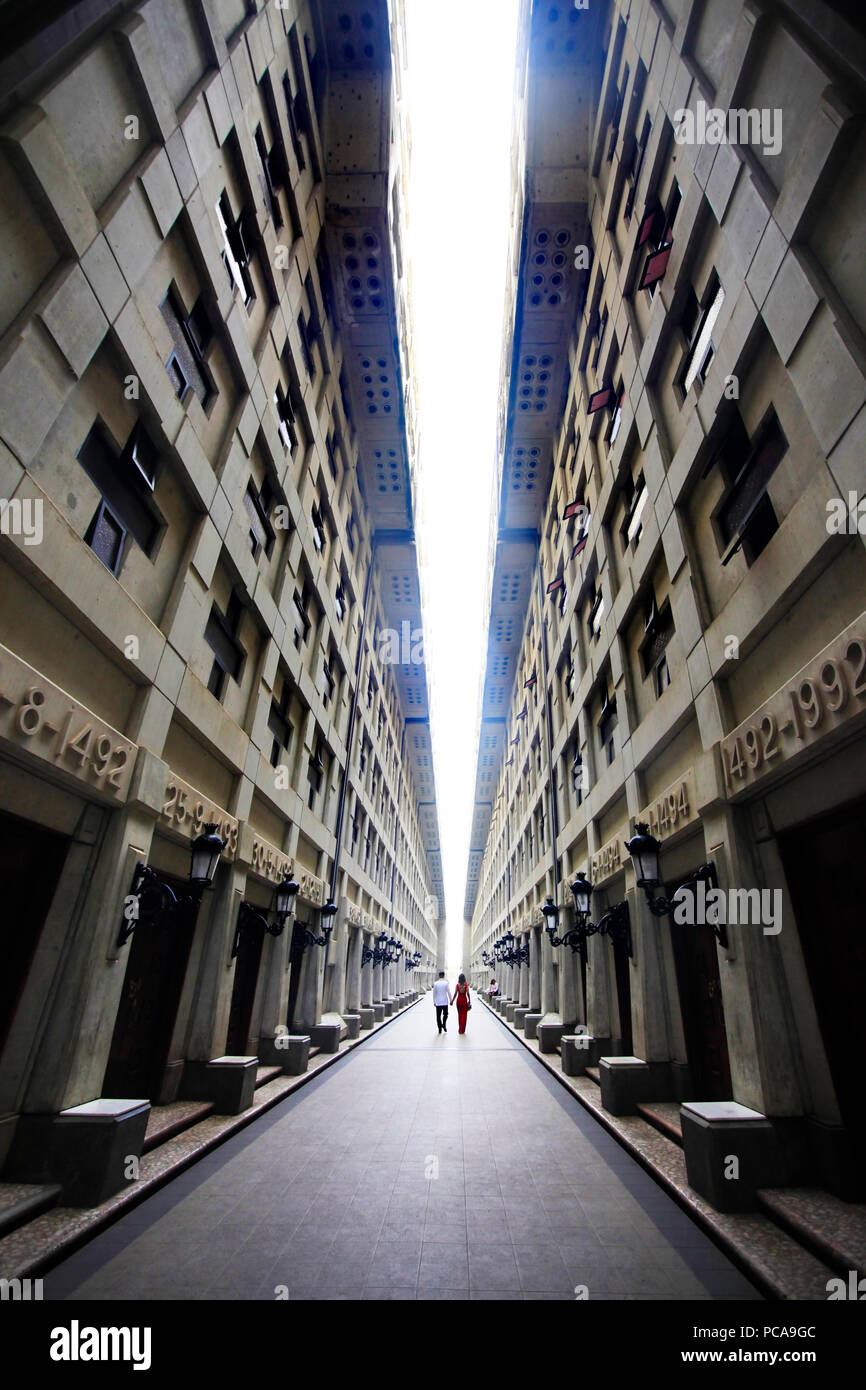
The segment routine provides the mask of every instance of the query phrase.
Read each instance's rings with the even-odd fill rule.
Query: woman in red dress
[[[452,1001],[452,1006],[456,1002],[459,1026],[458,1030],[460,1034],[465,1033],[467,1015],[471,1005],[468,985],[464,974],[460,973]]]

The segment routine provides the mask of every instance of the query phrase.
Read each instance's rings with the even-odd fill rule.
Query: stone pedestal
[[[306,1072],[308,1067],[311,1038],[307,1035],[286,1035],[285,1042],[285,1049],[282,1054],[283,1058],[283,1071],[289,1075],[300,1075]]]
[[[310,1030],[310,1038],[312,1046],[319,1048],[323,1053],[335,1053],[339,1051],[342,1029],[339,1023],[328,1023],[315,1024]]]
[[[533,1012],[527,1011],[524,1016],[524,1033],[527,1038],[533,1039],[537,1037],[537,1028],[543,1017],[541,1012]]]
[[[383,1000],[384,1017],[391,1017],[394,1012],[395,1001],[391,999]]]
[[[681,1106],[680,1113],[688,1181],[691,1187],[717,1210],[723,1212],[742,1212],[756,1207],[756,1189],[783,1185],[785,1181],[785,1165],[778,1138],[769,1119],[762,1114],[732,1101],[718,1102],[690,1102]]]
[[[668,1065],[663,1063],[652,1064],[633,1056],[603,1056],[599,1060],[602,1105],[613,1115],[635,1114],[637,1104],[655,1099],[668,1099],[670,1095],[670,1077]]]
[[[507,1022],[513,1023],[516,1005],[510,1001],[506,1006],[505,1014]]]
[[[62,1111],[50,1120],[49,1161],[52,1181],[62,1184],[62,1205],[81,1207],[97,1206],[127,1186],[130,1180],[125,1170],[127,1158],[141,1155],[150,1107],[149,1101],[102,1098]]]
[[[564,1026],[562,1022],[553,1022],[543,1021],[538,1024],[536,1033],[539,1043],[539,1049],[542,1053],[550,1054],[555,1052],[564,1032]]]
[[[343,1017],[347,1027],[347,1037],[351,1040],[358,1038],[360,1033],[361,1021],[361,1014],[347,1014]]]
[[[362,1006],[360,1010],[360,1028],[365,1030],[373,1027],[375,1020],[375,1012],[373,1006],[368,1007]]]
[[[583,1075],[587,1066],[593,1064],[591,1060],[591,1045],[593,1041],[587,1034],[577,1034],[573,1035],[563,1035],[561,1039],[561,1057],[563,1074],[570,1076],[576,1076]]]
[[[385,1015],[385,1004],[382,1002],[377,1002],[373,1004],[374,1018],[376,1023],[384,1021]]]
[[[526,1016],[529,1011],[528,1007],[524,1006],[516,1006],[514,1012],[513,1021],[515,1029],[522,1031],[524,1028],[524,1024]]]
[[[219,1114],[238,1114],[251,1107],[254,1097],[256,1077],[259,1061],[258,1057],[224,1056],[206,1062],[186,1061],[181,1088],[182,1099],[212,1100]]]

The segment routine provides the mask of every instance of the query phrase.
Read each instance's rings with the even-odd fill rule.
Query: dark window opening
[[[258,231],[254,218],[247,209],[243,208],[236,218],[233,213],[227,193],[224,189],[216,205],[217,214],[223,237],[222,259],[226,267],[230,285],[237,288],[243,296],[245,305],[249,308],[255,298],[255,292],[249,268],[258,240]]]
[[[275,532],[270,519],[270,512],[275,500],[275,493],[269,479],[265,478],[259,489],[251,478],[243,499],[250,520],[249,541],[252,554],[257,560],[263,549],[268,559],[272,554],[275,538]]]
[[[127,536],[131,536],[146,555],[150,555],[160,527],[151,498],[157,478],[158,452],[141,424],[137,421],[120,455],[116,455],[101,425],[95,423],[76,456],[101,495],[101,501],[90,523],[84,539],[98,557],[115,576],[119,573],[126,550]]]
[[[272,699],[268,720],[268,728],[273,736],[270,758],[271,765],[277,767],[282,761],[283,753],[289,750],[294,729],[288,718],[291,690],[288,681],[284,681],[280,701]]]
[[[205,629],[205,639],[214,653],[214,660],[208,683],[208,690],[220,701],[224,692],[226,675],[238,682],[246,653],[237,638],[243,607],[237,595],[232,592],[224,615],[214,602]]]
[[[717,457],[723,468],[730,469],[724,496],[715,513],[724,548],[721,564],[726,565],[741,546],[748,565],[757,559],[778,529],[779,523],[767,492],[769,482],[788,446],[775,412],[771,409],[755,436],[739,467],[732,461],[737,457],[733,449],[725,448]],[[746,433],[738,410],[735,415],[734,436],[739,435],[740,449]]]

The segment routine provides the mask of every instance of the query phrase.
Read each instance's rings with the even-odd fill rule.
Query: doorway
[[[175,911],[141,916],[130,941],[130,953],[102,1089],[102,1096],[158,1101],[162,1085],[192,943],[197,913],[193,907],[180,907]],[[160,873],[160,878],[180,899],[189,893],[189,881]]]
[[[290,1033],[294,1031],[294,1021],[297,1003],[304,952],[304,936],[308,925],[295,918],[290,949],[290,974],[287,1019],[287,1024]]]
[[[0,972],[0,1054],[5,1045],[39,942],[46,917],[51,906],[70,843],[68,837],[16,816],[0,812],[0,881],[3,893],[3,909],[6,926],[3,936],[3,968]]]
[[[779,835],[778,846],[789,889],[819,1025],[842,1119],[860,1163],[866,1165],[866,1116],[863,1105],[860,1020],[863,1008],[863,987],[866,980],[866,940],[863,929],[862,865],[866,862],[866,798]]]
[[[238,953],[235,959],[235,969],[226,1044],[226,1054],[235,1056],[248,1055],[252,1014],[257,986],[265,933],[261,920],[255,917],[247,917],[240,927]]]
[[[710,925],[679,923],[669,917],[683,1029],[694,1100],[713,1101],[732,1099],[732,1091],[727,1039],[715,934]],[[669,899],[689,875],[684,875],[675,882],[665,886],[664,892]]]
[[[619,1016],[621,1047],[621,1056],[631,1056],[633,1052],[630,974],[630,959],[625,942],[616,937],[613,941],[615,980]]]

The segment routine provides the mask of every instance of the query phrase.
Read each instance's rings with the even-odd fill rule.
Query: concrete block
[[[639,1102],[671,1098],[670,1063],[650,1063],[630,1055],[617,1056],[603,1056],[598,1059],[602,1101],[603,1107],[612,1114],[620,1115],[633,1114]]]
[[[108,320],[112,323],[129,296],[129,288],[104,235],[100,234],[94,240],[81,259],[81,267]]]
[[[80,266],[73,265],[50,301],[40,312],[41,319],[73,373],[80,378],[108,330],[108,322]]]
[[[819,302],[819,298],[794,250],[789,250],[775,278],[763,306],[763,317],[783,362],[788,363],[804,332]]]
[[[539,1048],[542,1053],[550,1054],[555,1052],[564,1032],[564,1025],[560,1023],[547,1023],[543,1022],[538,1024],[536,1033],[539,1043]]]
[[[308,1067],[311,1038],[307,1035],[286,1035],[285,1039],[286,1045],[283,1055],[283,1071],[289,1075],[300,1075],[306,1072]]]
[[[785,1169],[779,1141],[772,1124],[764,1115],[732,1101],[722,1102],[690,1102],[681,1106],[680,1113],[687,1175],[690,1186],[717,1210],[725,1212],[746,1211],[756,1206],[756,1189],[783,1185],[785,1178]]]
[[[140,177],[153,216],[163,236],[167,236],[183,206],[182,197],[167,154],[164,148],[160,148],[147,168]]]
[[[526,1015],[529,1011],[527,1007],[521,1006],[516,1006],[514,1013],[514,1025],[515,1029],[522,1031],[524,1027]]]
[[[536,1038],[538,1025],[544,1016],[539,1012],[527,1012],[524,1017],[524,1032],[526,1037],[530,1039]]]
[[[373,1027],[375,1020],[375,1013],[373,1007],[361,1007],[360,1014],[360,1028],[365,1030]]]
[[[347,1028],[347,1037],[350,1039],[355,1039],[359,1037],[361,1025],[361,1014],[345,1014],[344,1018]]]
[[[395,1010],[395,1002],[392,998],[383,1002],[384,1014],[385,1017],[392,1017]]]
[[[376,1023],[383,1022],[385,1017],[385,1006],[383,1002],[378,1002],[373,1004],[374,1019]]]
[[[310,1032],[311,1044],[326,1053],[335,1053],[339,1051],[342,1030],[339,1023],[323,1023],[311,1027]]]
[[[81,256],[99,232],[99,224],[93,209],[70,163],[44,110],[28,105],[15,115],[3,133],[15,147],[15,161],[40,193],[46,218],[73,256]]]
[[[148,1101],[102,1098],[63,1111],[53,1119],[50,1144],[52,1180],[62,1184],[64,1206],[95,1207],[124,1188],[129,1181],[125,1171],[127,1157],[141,1154],[150,1106]]]
[[[29,464],[38,451],[63,406],[63,395],[41,359],[32,351],[30,341],[19,339],[12,347],[8,358],[0,367],[0,428],[3,438],[22,463]]]
[[[179,1098],[211,1100],[220,1114],[240,1114],[252,1105],[259,1057],[237,1056],[223,1056],[206,1062],[189,1061],[185,1063]]]
[[[592,1065],[591,1056],[592,1037],[587,1034],[577,1034],[573,1035],[563,1035],[561,1039],[561,1056],[563,1073],[570,1076],[582,1075],[588,1065]]]
[[[128,284],[133,290],[140,282],[163,244],[160,233],[140,185],[135,183],[119,204],[105,225],[104,230],[107,241]]]
[[[506,1006],[505,1013],[506,1019],[508,1023],[513,1023],[515,1009],[516,1005],[512,1002],[509,1002]]]

